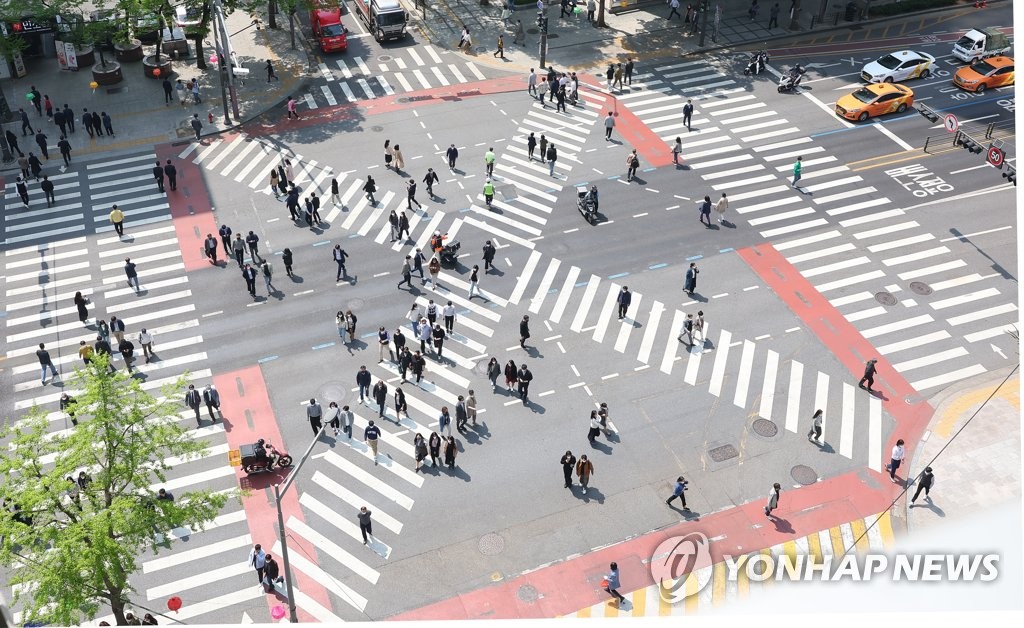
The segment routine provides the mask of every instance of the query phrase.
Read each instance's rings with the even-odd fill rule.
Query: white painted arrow
[[[243,612],[240,623],[243,624],[253,624],[254,622],[247,612]]]
[[[995,345],[990,343],[990,346],[994,352],[1004,359],[1007,357],[1003,351]]]

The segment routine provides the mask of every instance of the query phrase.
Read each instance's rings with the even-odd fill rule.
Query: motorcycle
[[[778,88],[778,92],[781,93],[792,91],[796,91],[806,71],[803,67],[797,64],[786,74],[780,77]]]
[[[439,254],[441,264],[445,266],[453,267],[457,265],[458,252],[462,245],[456,240],[444,245]]]
[[[239,449],[242,470],[249,475],[256,473],[272,471],[276,468],[280,469],[290,467],[293,461],[292,457],[285,452],[276,450],[273,445],[264,441],[264,439],[259,439],[256,443],[241,445]]]
[[[749,74],[759,75],[764,69],[770,59],[766,50],[760,50],[752,55],[744,71],[744,75],[751,75]]]
[[[589,191],[585,185],[576,186],[577,194],[577,209],[589,224],[593,225],[597,219],[598,195],[596,186],[592,186]]]

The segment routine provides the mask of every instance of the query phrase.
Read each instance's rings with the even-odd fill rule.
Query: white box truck
[[[359,16],[367,26],[371,33],[378,42],[393,39],[402,39],[406,34],[408,17],[398,0],[354,0],[356,11]]]
[[[979,59],[1008,53],[1011,46],[1008,38],[998,27],[983,27],[985,28],[972,29],[968,31],[955,42],[952,53],[954,57],[969,63]]]

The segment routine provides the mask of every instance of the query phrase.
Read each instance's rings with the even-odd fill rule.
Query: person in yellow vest
[[[113,205],[112,210],[109,215],[110,221],[114,228],[114,229],[118,236],[123,236],[123,227],[124,215],[122,211],[118,209],[118,205]]]
[[[494,187],[492,182],[490,178],[487,178],[485,183],[483,187],[483,193],[485,197],[486,204],[489,208],[491,206],[494,195]]]

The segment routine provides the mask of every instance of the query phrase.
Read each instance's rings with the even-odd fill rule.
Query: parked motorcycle
[[[763,71],[766,65],[770,60],[769,56],[766,50],[760,50],[752,55],[744,71],[744,75],[748,75],[752,74],[757,75]]]
[[[788,73],[783,75],[780,79],[777,92],[782,93],[796,90],[800,83],[804,74],[805,74],[807,70],[798,64],[788,71]]]

